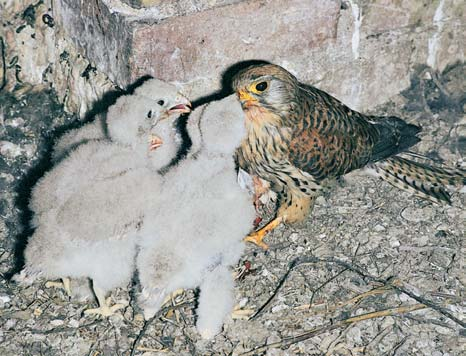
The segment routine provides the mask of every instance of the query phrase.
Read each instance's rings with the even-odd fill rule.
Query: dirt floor
[[[441,206],[420,200],[361,173],[352,174],[337,184],[329,194],[319,199],[312,215],[300,226],[281,226],[266,239],[270,249],[266,252],[249,244],[238,268],[236,295],[240,310],[226,322],[223,332],[211,341],[200,340],[195,328],[196,291],[187,291],[173,298],[155,318],[145,323],[133,302],[122,312],[107,319],[82,315],[83,310],[94,304],[93,298],[84,302],[78,298],[70,301],[60,289],[46,289],[43,282],[24,289],[8,281],[29,234],[27,201],[31,187],[50,165],[47,153],[55,136],[76,119],[64,113],[55,100],[53,92],[31,92],[20,97],[0,92],[0,217],[0,271],[3,275],[0,285],[0,355],[90,355],[269,355],[464,355],[466,351],[465,226],[464,194],[454,193],[452,206]],[[455,65],[439,75],[421,67],[413,78],[411,87],[374,112],[381,114],[396,115],[423,127],[423,140],[414,150],[438,163],[465,167],[466,147],[466,92],[465,65]],[[112,294],[113,300],[130,299],[132,291],[119,290]]]

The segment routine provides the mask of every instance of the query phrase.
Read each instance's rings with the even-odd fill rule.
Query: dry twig
[[[139,349],[139,344],[141,340],[144,336],[148,328],[154,320],[165,314],[170,311],[178,310],[186,306],[191,306],[194,304],[194,300],[189,300],[176,305],[171,305],[163,308],[158,311],[153,317],[146,321],[145,321],[143,326],[141,330],[133,343],[131,350],[130,356],[134,356],[136,351]],[[162,346],[167,347],[167,345],[162,344]]]
[[[359,275],[368,281],[379,284],[383,286],[392,288],[400,293],[407,295],[421,304],[425,305],[441,314],[445,316],[463,328],[466,328],[466,323],[456,317],[443,307],[432,301],[424,297],[419,295],[415,292],[408,289],[401,280],[394,278],[386,280],[371,275],[362,268],[354,264],[332,257],[325,257],[321,258],[313,256],[306,256],[304,257],[299,257],[290,262],[288,270],[280,280],[274,292],[264,305],[260,307],[256,313],[250,318],[252,319],[256,317],[269,306],[275,296],[281,288],[293,269],[299,265],[311,263],[329,263],[336,264]]]
[[[305,340],[320,334],[330,331],[352,324],[366,320],[382,317],[402,314],[425,308],[427,307],[422,304],[415,304],[413,305],[408,305],[395,308],[391,308],[374,312],[366,313],[342,320],[333,324],[331,323],[312,329],[296,336],[285,338],[280,341],[259,347],[242,354],[239,356],[252,356],[261,352],[265,351],[270,348],[286,347]]]

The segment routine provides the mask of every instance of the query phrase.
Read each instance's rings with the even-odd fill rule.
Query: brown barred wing
[[[363,167],[370,159],[373,146],[378,139],[378,133],[369,122],[365,121],[359,113],[352,111],[342,104],[330,107],[324,102],[316,102],[311,106],[310,111],[301,122],[296,125],[289,145],[289,159],[296,167],[310,174],[318,181],[339,176],[356,169]]]

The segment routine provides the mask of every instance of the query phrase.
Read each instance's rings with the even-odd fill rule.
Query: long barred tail
[[[450,194],[448,192],[446,187],[462,186],[466,186],[466,171],[458,169],[448,169],[435,167],[396,156],[373,164],[369,167],[375,171],[376,175],[394,186],[403,190],[410,192],[419,197],[425,199],[438,203],[444,202],[451,204]]]

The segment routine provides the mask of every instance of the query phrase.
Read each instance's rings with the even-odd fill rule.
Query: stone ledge
[[[249,1],[210,10],[199,13],[167,20],[155,26],[151,25],[136,26],[133,31],[132,52],[130,56],[131,81],[143,75],[149,74],[162,79],[188,82],[194,80],[199,76],[218,76],[228,67],[239,61],[256,59],[279,62],[291,57],[304,58],[310,48],[320,48],[328,40],[335,39],[340,4],[336,2],[324,2],[317,0],[298,0],[286,1],[274,0],[269,2],[259,1]],[[320,14],[309,19],[308,14],[312,12]]]
[[[462,4],[456,0],[442,0],[434,3],[418,0],[387,5],[385,0],[366,1],[270,0],[182,0],[167,2],[140,0],[53,0],[56,21],[78,48],[97,68],[120,86],[126,86],[137,78],[147,74],[164,79],[190,83],[193,88],[191,96],[202,95],[219,88],[221,75],[231,64],[250,59],[268,60],[284,66],[304,81],[314,84],[338,97],[353,108],[362,110],[376,106],[408,87],[410,75],[418,64],[430,64],[435,70],[442,70],[448,65],[464,59],[464,32],[462,24]]]
[[[310,47],[319,48],[326,40],[335,39],[340,5],[339,1],[299,0],[292,0],[285,2],[278,0],[253,0],[236,2],[223,6],[219,6],[200,12],[160,20],[160,13],[152,17],[148,16],[149,12],[156,13],[156,6],[144,10],[136,9],[132,12],[115,7],[114,1],[55,0],[54,15],[71,39],[97,67],[118,84],[123,86],[127,85],[138,77],[147,74],[168,80],[189,81],[199,77],[218,79],[221,72],[230,65],[245,59],[261,59],[280,62],[295,55],[302,59]],[[309,17],[309,13],[320,15]]]

